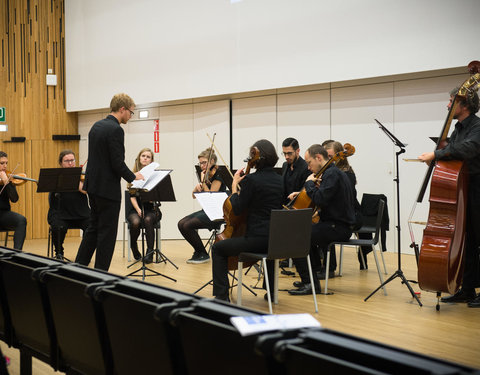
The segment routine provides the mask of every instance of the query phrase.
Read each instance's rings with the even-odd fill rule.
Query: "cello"
[[[437,293],[438,299],[443,291],[453,294],[460,288],[463,274],[465,234],[468,176],[466,166],[462,160],[440,160],[435,162],[431,162],[416,202],[421,202],[431,175],[430,201],[430,207],[427,224],[424,230],[422,243],[418,261],[418,282],[421,289]],[[469,64],[469,69],[472,76],[464,82],[453,100],[440,136],[437,142],[436,149],[443,149],[446,145],[446,139],[457,107],[462,99],[478,85],[480,78],[478,71],[480,67],[480,62],[476,61]],[[438,302],[435,309],[439,310]]]

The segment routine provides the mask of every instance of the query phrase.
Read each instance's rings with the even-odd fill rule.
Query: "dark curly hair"
[[[461,105],[467,107],[470,112],[470,114],[474,114],[478,112],[480,107],[479,102],[479,98],[478,93],[474,90],[469,90],[464,98],[461,98],[459,102]],[[458,92],[460,88],[461,87],[457,87],[450,91],[450,96],[454,97]]]

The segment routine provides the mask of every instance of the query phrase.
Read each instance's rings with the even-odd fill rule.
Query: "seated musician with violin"
[[[147,246],[147,250],[144,259],[146,263],[152,263],[153,259],[155,235],[154,225],[161,220],[162,214],[159,208],[159,204],[155,202],[143,202],[143,221]],[[131,208],[126,214],[126,218],[129,223],[129,229],[131,241],[131,249],[135,260],[139,260],[142,256],[138,249],[137,240],[140,234],[142,221],[142,211],[141,206],[142,202],[135,196],[130,196]],[[134,173],[138,172],[143,168],[150,164],[154,161],[154,152],[149,148],[144,148],[139,153],[135,160],[135,164],[133,168]],[[129,183],[127,187],[131,188],[131,183]]]
[[[178,228],[182,235],[193,248],[194,252],[191,258],[185,261],[190,264],[199,264],[209,262],[210,258],[200,237],[197,231],[199,229],[203,229],[214,230],[219,224],[211,221],[202,209],[189,215],[181,219],[178,223]],[[192,195],[195,200],[195,193],[211,191],[209,192],[226,191],[226,186],[218,171],[217,162],[217,156],[212,148],[208,148],[200,153],[198,156],[199,165],[202,171],[199,179],[199,183],[194,187]]]
[[[4,152],[0,150],[0,178],[1,182],[0,189],[0,229],[14,231],[14,243],[13,247],[18,250],[22,250],[26,234],[26,228],[27,222],[24,216],[15,212],[11,211],[11,207],[10,202],[16,203],[19,198],[15,185],[11,180],[12,174],[7,171],[8,161],[8,155]]]
[[[479,110],[479,98],[476,90],[469,90],[466,96],[458,100],[453,116],[457,121],[448,143],[443,149],[425,153],[419,156],[420,160],[429,164],[433,161],[440,160],[464,160],[466,164],[468,173],[467,204],[465,235],[465,259],[462,286],[454,295],[442,298],[441,302],[467,302],[469,307],[480,307],[480,295],[476,294],[475,288],[480,287],[480,262],[479,257],[480,235],[480,118],[475,115]],[[450,91],[450,101],[447,107],[450,111],[459,88]]]
[[[350,238],[355,220],[353,193],[347,176],[332,163],[327,167],[321,176],[316,176],[328,162],[329,158],[328,154],[324,147],[318,144],[313,144],[305,153],[305,160],[311,173],[305,184],[305,192],[319,210],[319,222],[312,224],[311,246],[310,255],[312,263],[315,290],[319,293],[320,285],[317,274],[320,269],[320,252],[327,248],[328,244],[334,241],[345,241]],[[301,279],[293,284],[297,289],[288,290],[290,295],[305,295],[312,294],[312,287],[310,282],[306,258],[295,258],[294,262]],[[336,267],[336,259],[334,251],[332,251],[330,263]]]
[[[212,250],[213,294],[216,299],[229,301],[228,264],[228,257],[237,255],[242,252],[265,253],[268,248],[269,224],[272,209],[280,209],[284,200],[283,178],[275,172],[273,168],[278,160],[276,150],[272,143],[267,140],[259,140],[251,147],[251,161],[248,166],[256,169],[256,173],[248,174],[243,174],[244,168],[237,171],[234,176],[232,186],[232,194],[229,199],[231,204],[232,214],[239,216],[246,213],[246,232],[235,236],[235,228],[233,228],[233,238],[228,238],[215,243]],[[270,290],[273,290],[273,278],[269,278]],[[268,262],[269,267],[273,273],[273,262]],[[226,219],[227,224],[226,233],[230,220]]]
[[[55,257],[63,261],[64,255],[64,250],[63,245],[67,231],[72,228],[86,230],[88,224],[90,213],[86,191],[83,190],[83,181],[80,179],[78,191],[73,192],[49,193],[49,209],[47,219],[50,226],[51,226],[52,240],[55,252]],[[74,151],[68,149],[60,152],[58,161],[61,168],[74,168],[76,165],[75,155]]]
[[[300,155],[300,150],[298,141],[294,138],[288,137],[282,143],[282,151],[285,158],[285,161],[282,166],[282,175],[284,182],[285,197],[286,195],[285,205],[295,198],[302,189],[306,179],[310,174],[308,170],[308,167],[305,161]]]

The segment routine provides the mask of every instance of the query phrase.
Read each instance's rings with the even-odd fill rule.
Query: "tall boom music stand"
[[[80,177],[82,172],[82,167],[75,167],[73,168],[44,168],[40,170],[37,188],[37,193],[46,192],[54,194],[65,192],[77,192],[79,188]],[[48,253],[50,253],[50,241],[49,246]],[[63,258],[66,260],[72,262],[67,258]],[[52,240],[53,242],[53,235]]]
[[[144,221],[144,202],[151,201],[159,202],[164,192],[160,192],[163,187],[169,194],[166,196],[164,201],[168,199],[171,201],[175,201],[170,175],[167,175],[163,180],[158,183],[155,187],[148,191],[144,191],[141,189],[130,188],[131,193],[133,190],[134,196],[139,197],[142,214],[141,226],[142,246],[142,259],[133,263],[126,268],[128,268],[141,261],[142,265],[140,268],[126,275],[127,276],[141,276],[143,281],[147,276],[162,276],[175,282],[178,281],[177,280],[154,270],[146,266],[145,242]],[[155,249],[154,251],[158,251],[163,262],[169,261],[174,267],[178,269],[178,267],[165,256],[161,253],[159,249]],[[167,181],[166,184],[162,184],[163,181]],[[148,270],[151,274],[146,274]],[[142,275],[138,275],[139,271]]]
[[[409,290],[411,294],[416,300],[420,307],[422,304],[413,290],[405,276],[401,268],[401,239],[400,235],[401,231],[400,224],[400,200],[399,177],[399,155],[405,152],[405,145],[399,140],[384,126],[376,119],[375,120],[379,127],[387,136],[399,149],[396,153],[396,175],[394,179],[396,183],[397,203],[397,234],[398,246],[397,250],[398,256],[398,267],[396,271],[376,289],[368,296],[363,301],[367,301],[370,297],[387,284],[391,281],[398,277],[402,280],[402,283],[406,285]]]

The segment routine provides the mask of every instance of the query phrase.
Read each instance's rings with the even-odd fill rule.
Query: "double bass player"
[[[467,95],[458,102],[453,117],[457,122],[446,147],[432,152],[424,153],[418,157],[423,162],[429,163],[436,160],[464,160],[467,166],[469,182],[468,191],[465,236],[465,261],[462,286],[454,295],[442,298],[441,302],[467,302],[469,307],[480,307],[480,295],[476,295],[475,288],[480,287],[480,262],[479,257],[480,235],[480,118],[475,115],[479,109],[479,98],[476,90],[470,90]],[[448,105],[449,111],[459,88],[450,91],[450,101]]]

